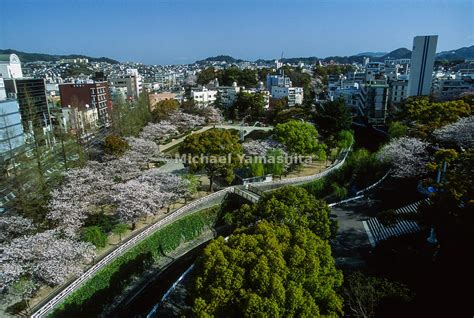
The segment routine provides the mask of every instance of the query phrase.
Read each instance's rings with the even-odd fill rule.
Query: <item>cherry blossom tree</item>
[[[435,138],[443,143],[454,144],[460,147],[465,148],[474,148],[474,115],[469,117],[461,118],[456,122],[447,125],[434,131],[433,134]]]
[[[179,110],[170,114],[168,119],[170,123],[177,127],[180,132],[185,131],[190,129],[194,129],[195,127],[204,125],[205,123],[205,118],[201,116],[189,114]]]
[[[158,123],[150,123],[144,127],[139,136],[141,138],[154,141],[158,143],[168,138],[180,134],[176,126],[172,124],[168,121],[162,121]]]
[[[394,138],[380,150],[377,156],[379,160],[391,164],[393,168],[393,175],[400,178],[418,176],[424,174],[426,171],[426,166],[429,158],[427,150],[428,144],[425,142],[417,138],[408,137]]]
[[[141,176],[135,179],[114,186],[112,196],[114,201],[117,206],[117,212],[120,219],[126,222],[132,222],[141,217],[145,217],[157,214],[161,208],[163,208],[180,198],[185,196],[188,190],[186,180],[172,174],[159,172],[158,169],[150,169]]]
[[[207,123],[213,123],[215,124],[222,123],[224,119],[222,113],[222,111],[217,108],[213,106],[207,106],[203,114]]]
[[[131,138],[126,138],[130,148],[125,154],[124,157],[133,162],[136,162],[139,166],[149,162],[151,158],[156,157],[159,152],[159,146],[153,141],[140,138],[129,137]]]
[[[33,235],[25,236],[14,239],[7,244],[3,244],[0,248],[2,252],[0,256],[0,290],[4,290],[23,277],[30,277],[37,282],[50,285],[56,285],[65,282],[71,275],[75,275],[81,272],[81,264],[84,262],[90,262],[95,255],[94,248],[91,244],[77,241],[63,237],[59,230],[50,230]]]
[[[114,160],[106,162],[102,167],[104,175],[116,182],[121,182],[125,181],[130,180],[139,176],[142,172],[139,165],[136,161],[132,161],[131,159],[138,159],[136,158],[131,158],[125,155],[124,157]]]
[[[276,141],[270,139],[268,140],[253,140],[242,144],[244,151],[247,155],[261,156],[265,156],[268,152],[270,150],[276,149],[280,149],[284,150],[285,147],[280,143]]]
[[[8,216],[4,217],[0,217],[0,242],[7,241],[5,240],[10,240],[19,236],[30,233],[36,229],[36,227],[33,223],[31,219],[26,218],[19,216]]]
[[[165,204],[168,204],[180,198],[182,198],[188,195],[188,186],[189,180],[180,177],[170,173],[165,173],[161,172],[157,169],[150,169],[137,179],[140,181],[147,184],[157,190],[165,194],[168,194],[169,198]]]
[[[65,179],[61,187],[54,189],[51,193],[51,199],[48,206],[49,210],[47,216],[48,219],[68,236],[72,237],[76,234],[83,224],[89,213],[91,206],[95,205],[104,204],[109,192],[109,190],[113,183],[110,174],[103,174],[103,172],[108,172],[101,168],[105,165],[91,161],[84,167],[76,169],[72,169],[65,173]],[[122,160],[122,159],[110,161],[112,162]]]

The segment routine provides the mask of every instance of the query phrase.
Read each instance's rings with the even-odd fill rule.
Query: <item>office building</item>
[[[36,78],[27,79],[26,78],[16,79],[5,79],[5,87],[7,98],[13,99],[17,99],[19,106],[24,132],[32,131],[33,127],[42,127],[44,133],[52,130],[51,118],[48,103],[45,80]]]
[[[0,78],[0,163],[14,156],[17,150],[24,145],[24,138],[23,127],[18,102],[14,99],[7,99],[4,86],[4,82],[2,78]]]
[[[281,75],[273,75],[267,74],[266,79],[266,86],[268,91],[271,91],[272,86],[287,87],[291,87],[292,83],[289,77]]]
[[[142,91],[143,87],[141,77],[136,69],[127,69],[127,75],[119,77],[112,77],[108,79],[108,82],[112,93],[119,91],[122,92],[126,92],[127,100],[132,101],[137,99]]]
[[[409,78],[408,93],[409,96],[422,96],[430,94],[432,79],[433,69],[435,58],[438,36],[436,35],[429,36],[415,36],[413,43],[413,47],[411,59],[410,74]]]

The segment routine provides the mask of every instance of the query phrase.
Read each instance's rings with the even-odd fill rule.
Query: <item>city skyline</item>
[[[388,52],[401,47],[411,49],[411,39],[416,35],[439,34],[438,52],[473,45],[473,4],[469,1],[388,1],[374,5],[374,1],[351,2],[343,0],[330,2],[326,1],[311,2],[297,1],[290,4],[278,1],[278,7],[267,1],[254,2],[242,1],[236,6],[227,1],[219,2],[212,0],[201,1],[197,3],[184,0],[154,2],[143,0],[133,2],[123,1],[113,3],[109,0],[94,2],[66,3],[55,0],[38,2],[5,0],[0,3],[0,48],[49,54],[82,54],[95,57],[103,56],[123,61],[133,61],[148,64],[184,64],[208,57],[222,54],[248,60],[279,58],[283,51],[286,57],[352,55],[368,51]],[[393,14],[401,5],[404,9],[403,14],[397,17]],[[334,14],[324,14],[324,12],[338,12],[338,22],[334,23]],[[5,30],[18,30],[8,34]]]

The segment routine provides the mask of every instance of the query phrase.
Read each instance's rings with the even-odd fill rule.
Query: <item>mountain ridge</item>
[[[365,52],[347,56],[330,56],[322,58],[314,56],[304,57],[294,57],[281,59],[283,63],[295,63],[302,62],[308,64],[312,64],[319,61],[328,62],[332,61],[340,63],[346,63],[350,64],[356,62],[361,63],[365,57],[369,57],[373,61],[378,61],[382,62],[386,59],[390,59],[411,58],[411,50],[404,48],[399,48],[387,53],[383,52]],[[65,55],[38,53],[33,53],[25,52],[13,49],[0,49],[0,54],[17,54],[22,62],[47,61],[45,62],[58,61],[62,59],[86,58],[94,62],[106,62],[112,64],[117,64],[121,62],[105,57],[94,57],[78,54],[69,54]],[[436,60],[442,60],[451,61],[469,59],[474,59],[474,45],[463,47],[454,50],[438,52],[436,55]],[[195,63],[203,65],[209,62],[224,62],[230,64],[244,62],[248,60],[235,58],[228,55],[221,54],[196,61]],[[253,62],[262,63],[271,63],[274,59],[258,59]]]
[[[19,57],[21,62],[31,62],[42,61],[51,62],[58,61],[62,59],[67,59],[86,58],[90,61],[95,62],[106,62],[112,64],[119,64],[120,62],[116,60],[110,58],[104,57],[99,57],[97,58],[79,54],[75,54],[61,55],[41,53],[32,53],[20,51],[13,49],[0,49],[0,54],[15,54]]]

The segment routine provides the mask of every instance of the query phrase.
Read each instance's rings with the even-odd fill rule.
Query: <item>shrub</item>
[[[105,153],[111,155],[116,156],[120,156],[124,154],[125,152],[129,147],[128,143],[123,139],[119,137],[114,135],[106,136],[104,148]]]

